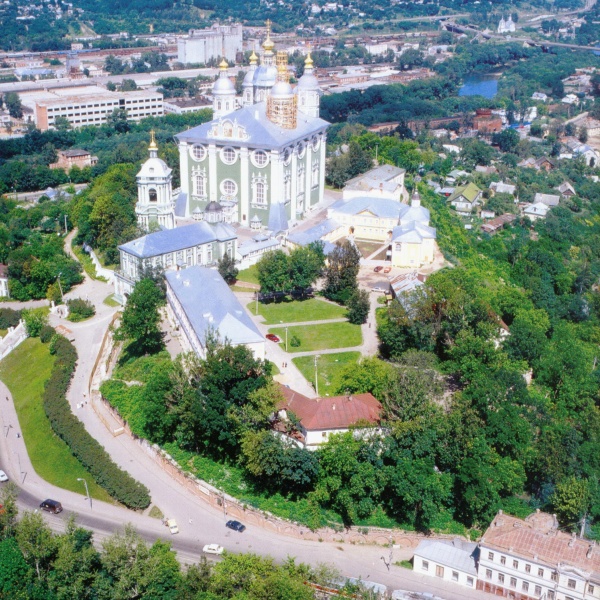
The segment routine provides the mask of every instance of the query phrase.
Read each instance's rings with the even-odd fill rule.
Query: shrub
[[[94,316],[95,312],[94,305],[90,301],[79,298],[67,300],[69,312],[68,320],[74,322],[78,322]]]
[[[301,341],[296,335],[292,335],[290,341],[290,346],[293,347],[298,347],[301,345]]]
[[[41,342],[45,344],[51,341],[55,333],[54,328],[49,325],[45,325],[41,328],[39,337]]]
[[[68,339],[56,333],[51,340],[50,351],[57,357],[50,377],[45,385],[43,400],[44,409],[49,419],[54,432],[66,442],[73,454],[89,472],[97,483],[105,489],[115,499],[130,508],[137,509],[146,508],[150,503],[150,497],[147,488],[138,482],[114,463],[104,449],[85,429],[82,423],[72,413],[66,397],[69,386],[76,367],[77,353],[75,348]]]
[[[21,311],[15,310],[8,308],[0,308],[0,329],[7,329],[10,327],[16,327],[21,319]]]
[[[34,309],[22,310],[22,317],[25,323],[27,334],[31,337],[38,337],[43,327],[47,324],[48,318],[45,309],[41,308]]]

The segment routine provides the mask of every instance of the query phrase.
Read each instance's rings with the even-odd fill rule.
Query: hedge
[[[8,308],[0,308],[0,329],[7,329],[10,327],[16,327],[21,319],[21,311]]]
[[[148,507],[151,501],[148,489],[116,465],[104,449],[85,429],[82,423],[73,414],[66,397],[77,361],[77,351],[68,339],[57,334],[52,337],[49,351],[57,357],[50,377],[45,384],[43,399],[44,410],[50,421],[53,431],[66,442],[73,454],[89,472],[97,483],[119,502],[132,509],[142,509]]]

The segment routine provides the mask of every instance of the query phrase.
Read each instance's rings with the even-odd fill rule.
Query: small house
[[[448,202],[454,207],[458,214],[462,216],[469,216],[473,213],[474,209],[482,203],[482,191],[478,186],[473,183],[469,183],[468,185],[456,188],[453,194],[448,198]]]

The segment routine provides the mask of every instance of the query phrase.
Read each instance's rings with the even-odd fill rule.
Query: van
[[[47,499],[41,503],[40,506],[41,509],[55,514],[62,512],[63,508],[60,502],[51,499]]]
[[[169,529],[171,534],[178,534],[179,532],[178,526],[175,520],[173,519],[168,519],[167,521],[167,525]]]

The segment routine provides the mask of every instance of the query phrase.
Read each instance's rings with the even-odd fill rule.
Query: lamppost
[[[10,428],[12,428],[12,425],[10,424],[5,426],[4,426],[6,430],[5,438],[6,437],[7,439],[9,432]]]
[[[86,480],[83,478],[77,478],[78,481],[83,482],[86,490],[86,495],[87,495],[86,499],[89,499],[90,505],[90,509],[92,509],[92,499],[89,493],[88,485]]]
[[[319,395],[318,382],[318,369],[317,362],[320,357],[318,354],[314,356],[315,377],[315,388],[317,396]]]
[[[286,324],[285,329],[285,349],[287,353],[288,351],[288,327]],[[283,324],[283,321],[280,320],[280,324],[284,325]]]

